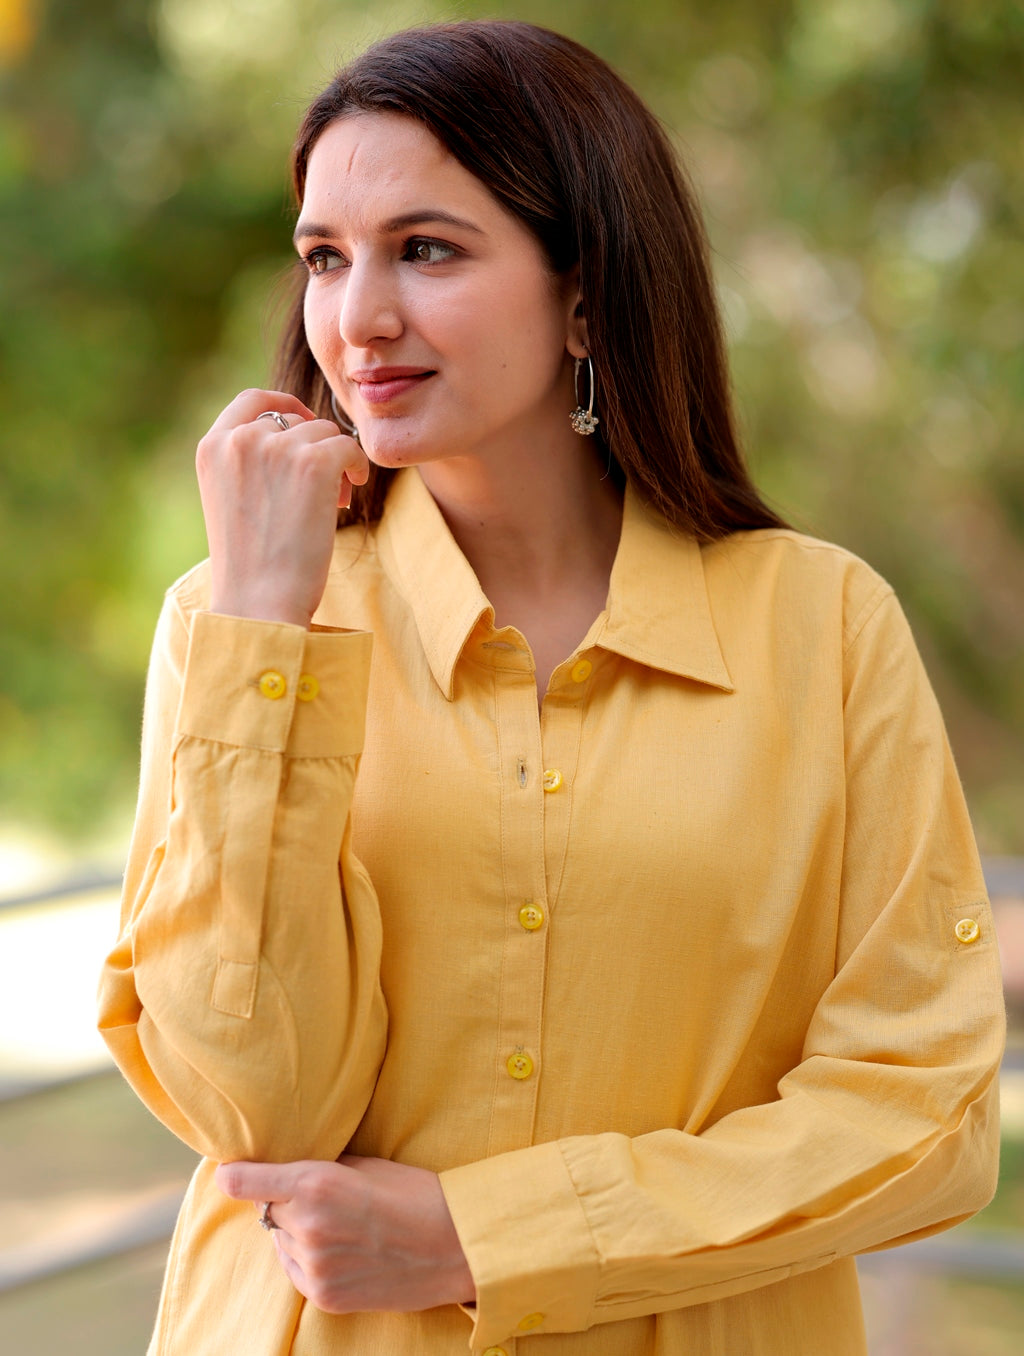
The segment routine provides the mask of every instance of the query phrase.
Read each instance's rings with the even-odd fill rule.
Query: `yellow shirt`
[[[165,1356],[387,1356],[475,1351],[508,1356],[846,1356],[865,1351],[853,1254],[926,1234],[971,1214],[992,1196],[997,1160],[996,1077],[1004,1035],[1000,979],[989,905],[940,715],[891,589],[848,552],[783,530],[748,531],[702,548],[628,497],[606,610],[552,677],[539,716],[532,657],[517,630],[495,630],[491,608],[415,471],[398,476],[379,527],[341,531],[317,630],[210,615],[204,566],[170,590],[157,634],[147,694],[139,813],[126,880],[122,935],[103,972],[101,1027],[124,1072],[154,1113],[209,1160],[334,1158],[344,1147],[437,1170],[478,1288],[475,1313],[451,1306],[411,1315],[324,1315],[294,1292],[250,1206],[221,1196],[206,1160],[196,1174],[177,1228],[152,1352]]]

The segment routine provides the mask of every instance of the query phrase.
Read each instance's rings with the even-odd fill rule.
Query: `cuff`
[[[370,632],[308,632],[301,626],[198,612],[193,616],[176,734],[300,757],[337,757],[357,755],[362,751],[372,638]]]
[[[599,1259],[589,1227],[557,1141],[507,1153],[443,1172],[439,1179],[476,1286],[476,1308],[466,1310],[476,1321],[469,1343],[474,1352],[526,1334],[582,1331],[592,1323],[598,1287]]]

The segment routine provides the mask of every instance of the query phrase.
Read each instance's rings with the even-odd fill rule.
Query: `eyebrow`
[[[483,234],[482,229],[470,221],[438,208],[427,207],[412,210],[386,220],[379,225],[381,232],[387,234],[396,233],[415,225],[425,225],[431,223],[438,223],[451,226],[478,234]],[[330,238],[336,233],[330,226],[314,222],[306,223],[299,221],[293,237],[295,243],[310,237]]]

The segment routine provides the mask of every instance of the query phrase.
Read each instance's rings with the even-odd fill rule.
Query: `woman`
[[[149,674],[140,799],[120,940],[105,969],[101,1026],[124,1071],[156,1114],[203,1156],[176,1230],[153,1350],[162,1353],[509,1353],[863,1353],[854,1253],[929,1233],[975,1212],[993,1192],[1002,1006],[991,918],[958,784],[932,695],[892,591],[859,560],[786,530],[752,487],[737,449],[700,216],[653,116],[600,60],[568,40],[521,23],[463,23],[391,36],[356,60],[309,109],[294,152],[302,291],[286,335],[278,390],[240,394],[200,444],[198,464],[211,556],[168,593]]]

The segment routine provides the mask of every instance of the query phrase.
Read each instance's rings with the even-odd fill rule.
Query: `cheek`
[[[535,270],[529,270],[511,281],[505,297],[505,305],[509,326],[530,343],[537,345],[545,350],[563,347],[568,337],[568,304],[557,295],[554,285],[546,274],[540,274]]]
[[[518,373],[523,380],[548,385],[561,372],[566,356],[566,327],[550,305],[550,299],[537,297],[521,305],[517,305],[507,313],[501,336],[500,353],[502,366]]]
[[[406,279],[398,298],[402,321],[405,329],[439,352],[472,351],[489,328],[489,308],[473,289],[464,285],[444,285],[438,280],[430,279],[424,280],[414,275]]]
[[[323,366],[323,361],[332,351],[332,336],[336,346],[338,336],[337,327],[331,323],[329,311],[311,288],[306,290],[303,306],[303,315],[306,340],[312,354],[318,365]]]
[[[562,362],[567,334],[565,321],[548,288],[531,275],[521,276],[505,274],[499,287],[469,290],[464,294],[450,292],[428,317],[426,305],[419,312],[423,333],[427,332],[439,351],[460,356],[468,369],[482,368],[545,373]]]

